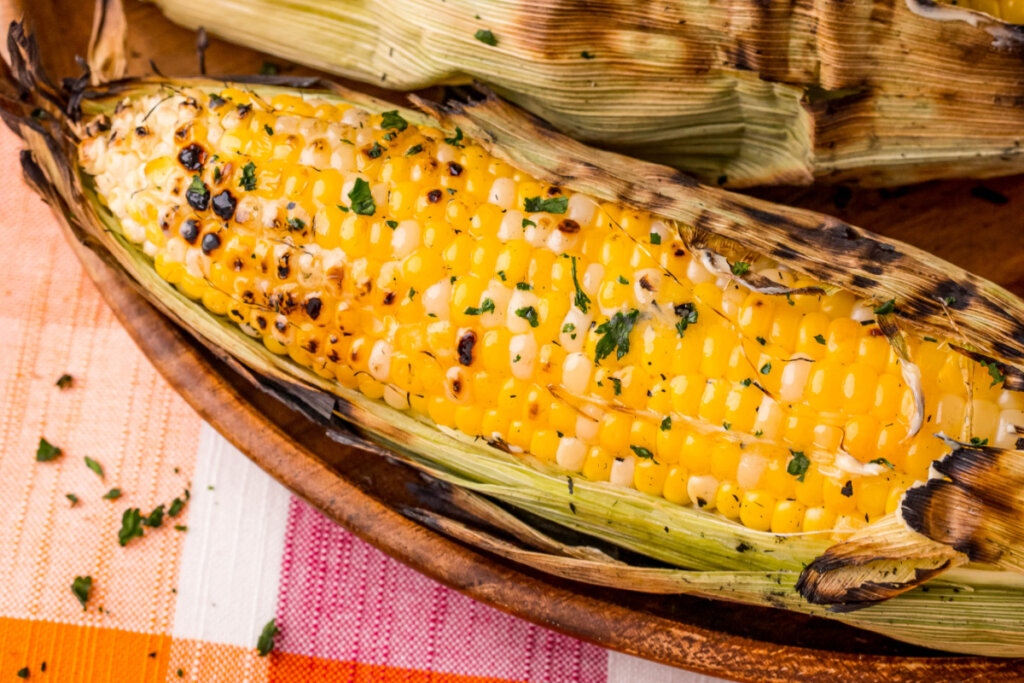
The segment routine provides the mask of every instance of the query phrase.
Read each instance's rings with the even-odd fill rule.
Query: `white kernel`
[[[390,362],[392,353],[392,349],[389,343],[384,340],[377,340],[374,344],[369,356],[368,363],[368,370],[375,379],[381,382],[387,381],[390,373]]]
[[[757,488],[764,470],[767,464],[767,459],[763,456],[755,453],[747,452],[741,456],[737,470],[737,484],[744,489],[753,489]]]
[[[344,112],[341,119],[341,122],[346,125],[358,128],[360,124],[364,124],[369,119],[369,115],[366,111],[356,107],[352,107]]]
[[[634,295],[638,303],[642,305],[648,305],[656,298],[662,284],[663,272],[659,269],[643,269],[635,272],[633,284]]]
[[[409,404],[407,394],[389,385],[384,387],[383,398],[388,405],[399,410],[408,410]]]
[[[550,234],[552,226],[552,222],[550,216],[543,214],[533,214],[525,218],[528,222],[524,232],[524,237],[533,247],[541,247],[545,245]]]
[[[537,343],[531,333],[514,335],[510,340],[509,347],[509,356],[512,375],[519,379],[528,379],[532,377],[537,354]]]
[[[497,280],[491,280],[481,299],[489,299],[494,303],[494,308],[493,312],[486,312],[481,314],[480,319],[480,324],[485,328],[491,328],[504,325],[506,321],[507,312],[513,292],[507,287]]]
[[[1024,426],[1024,410],[1014,409],[1008,409],[1002,411],[999,416],[999,421],[993,445],[1001,448],[1014,449],[1018,438],[1015,427],[1020,426]]]
[[[586,453],[586,445],[579,438],[565,437],[560,440],[556,453],[556,462],[563,469],[575,472],[581,471]]]
[[[562,254],[573,250],[577,246],[580,236],[578,232],[573,233],[560,230],[556,227],[550,233],[545,246],[550,250],[558,254]]]
[[[593,199],[585,195],[577,193],[572,195],[568,200],[567,213],[567,218],[576,222],[583,228],[588,227],[594,216],[597,206]]]
[[[506,324],[509,330],[513,334],[522,334],[530,331],[531,326],[528,320],[518,315],[515,312],[530,308],[536,313],[538,300],[536,295],[532,291],[514,290],[511,295],[507,305]]]
[[[447,277],[425,289],[421,301],[424,309],[424,313],[428,316],[432,315],[440,320],[447,320],[450,316],[450,301],[452,289],[450,281]]]
[[[567,353],[579,352],[583,349],[587,332],[590,326],[592,318],[589,314],[585,314],[573,305],[564,318],[560,327],[559,342]]]
[[[393,256],[399,259],[403,258],[411,253],[420,246],[421,240],[421,231],[419,223],[414,220],[402,220],[392,232],[391,243]]]
[[[757,417],[754,424],[752,433],[757,434],[766,439],[773,440],[778,437],[784,417],[783,411],[776,401],[766,395],[762,399],[761,403],[757,411]]]
[[[587,442],[592,442],[597,436],[599,428],[599,421],[592,419],[580,414],[577,418],[575,428],[576,437]]]
[[[687,268],[686,275],[688,279],[692,281],[695,285],[714,280],[715,276],[711,273],[700,263],[698,259],[691,258]]]
[[[509,210],[504,215],[500,224],[497,236],[500,240],[506,241],[518,239],[522,239],[524,235],[523,223],[523,215],[521,211],[515,210]]]
[[[496,179],[492,185],[488,197],[489,202],[505,209],[511,208],[515,200],[516,193],[514,181],[510,178],[506,177],[502,177]]]
[[[609,482],[614,485],[622,487],[633,488],[634,484],[635,456],[630,455],[625,457],[617,457],[613,460],[610,471]]]
[[[718,488],[719,482],[713,475],[691,475],[687,482],[687,493],[689,497],[696,505],[702,509],[707,510],[713,509],[715,504],[715,498]],[[705,505],[699,505],[702,500]]]
[[[592,362],[581,352],[569,353],[563,362],[562,385],[569,393],[576,395],[585,395],[590,379],[592,370]]]
[[[580,284],[583,290],[592,297],[596,295],[597,291],[601,284],[604,277],[605,270],[603,265],[598,263],[594,263],[589,266],[583,274],[582,280]]]

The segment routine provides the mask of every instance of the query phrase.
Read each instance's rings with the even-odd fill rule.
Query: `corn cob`
[[[686,0],[622,2],[615,0],[558,3],[404,0],[400,3],[366,0],[152,0],[171,20],[289,60],[382,87],[410,90],[434,84],[464,84],[479,80],[578,139],[685,170],[707,182],[735,186],[851,181],[864,185],[900,185],[941,177],[986,177],[1016,173],[1024,169],[1018,132],[1024,122],[1019,100],[1020,33],[1000,20],[1017,21],[1017,0],[967,0],[966,6],[990,15],[925,0],[862,0],[840,4],[805,1],[786,8],[769,7],[759,0],[736,0],[724,6]]]
[[[753,530],[783,534],[814,532],[843,537],[896,510],[907,487],[928,477],[931,463],[950,449],[937,436],[1014,449],[1016,425],[1024,424],[1024,394],[1004,388],[1000,367],[953,351],[950,339],[909,335],[907,351],[922,375],[920,397],[905,376],[906,364],[876,320],[891,313],[892,303],[869,301],[796,273],[765,257],[728,261],[684,241],[677,225],[650,213],[542,182],[492,156],[464,134],[409,122],[397,111],[372,114],[358,107],[290,93],[266,98],[230,87],[216,93],[184,88],[123,102],[109,121],[94,120],[81,147],[81,162],[128,238],[151,256],[158,275],[215,314],[228,317],[267,348],[373,399],[582,477],[716,512]]]

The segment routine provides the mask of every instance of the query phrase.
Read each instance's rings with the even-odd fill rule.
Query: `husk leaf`
[[[803,184],[819,178],[856,181],[866,185],[896,185],[944,177],[987,177],[1024,171],[1019,132],[1024,124],[1019,66],[1022,52],[1019,29],[981,13],[922,0],[769,3],[743,0],[717,5],[695,0],[632,3],[610,0],[584,2],[381,0],[153,0],[171,20],[301,63],[381,86],[410,90],[432,84],[465,84],[478,79],[573,137],[686,170],[708,181],[740,186],[774,183]],[[498,43],[494,47],[474,37],[481,30],[490,30]]]

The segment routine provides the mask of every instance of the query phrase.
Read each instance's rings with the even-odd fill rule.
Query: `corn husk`
[[[12,68],[1,86],[0,113],[27,145],[21,161],[27,177],[76,237],[133,279],[147,299],[217,353],[231,360],[249,379],[350,441],[377,453],[387,452],[456,489],[453,505],[474,520],[471,524],[432,510],[406,510],[410,516],[466,542],[542,571],[582,582],[637,591],[683,593],[792,610],[838,620],[916,644],[958,652],[1003,656],[1024,656],[1024,577],[985,556],[981,565],[957,566],[980,558],[896,517],[884,518],[840,547],[816,535],[781,536],[752,530],[709,513],[603,483],[572,479],[528,457],[517,456],[446,430],[343,387],[267,350],[228,320],[212,314],[156,275],[150,259],[123,236],[118,222],[99,199],[76,161],[79,106],[86,116],[111,111],[119,100],[184,85],[216,92],[225,82],[203,79],[130,79],[86,89],[84,79],[58,91],[37,69],[32,41],[16,25],[11,32]],[[424,111],[400,110],[410,122],[458,126],[493,152],[523,169],[576,190],[645,207],[686,224],[690,241],[723,251],[762,248],[783,263],[837,285],[882,298],[895,291],[907,326],[943,330],[953,315],[961,332],[971,334],[978,352],[1019,371],[1024,304],[993,285],[905,245],[818,216],[704,187],[668,169],[589,149],[554,132],[490,94],[471,106],[420,104]],[[313,88],[316,96],[344,101],[377,113],[395,106],[315,79],[252,78],[235,82],[266,98],[283,89]],[[963,310],[931,309],[928,294],[952,281],[971,304]],[[870,283],[854,277],[872,263],[850,244],[885,257]],[[553,537],[532,516],[553,522],[567,534]],[[1022,454],[999,451],[1001,467],[1011,467]],[[808,601],[820,587],[836,599]],[[957,519],[965,513],[954,505],[940,513]],[[618,556],[615,547],[639,554]],[[356,434],[340,433],[342,423]],[[864,562],[865,548],[875,554]],[[31,115],[40,107],[48,116]]]
[[[482,2],[467,0],[152,0],[175,22],[304,64],[384,87],[412,89],[432,84],[464,84],[477,79],[576,138],[689,171],[706,181],[739,186],[776,183],[805,184],[817,178],[875,185],[894,185],[946,177],[987,177],[1022,172],[1020,132],[1024,122],[1020,73],[1023,44],[1015,27],[978,12],[916,0],[836,2],[770,2],[747,0],[718,4],[695,0],[642,1],[596,0],[584,3]],[[498,44],[491,46],[473,37],[480,30],[490,30]]]

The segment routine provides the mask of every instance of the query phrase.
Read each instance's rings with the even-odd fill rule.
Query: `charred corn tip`
[[[736,262],[724,273],[685,245],[674,225],[649,214],[539,182],[494,157],[461,134],[409,123],[399,112],[372,113],[336,102],[283,93],[268,101],[233,87],[214,94],[185,91],[123,103],[104,131],[82,141],[81,161],[128,238],[152,257],[157,274],[216,314],[228,317],[270,349],[366,395],[472,437],[481,437],[565,471],[721,513],[756,531],[848,533],[895,509],[902,495],[947,449],[936,433],[1013,448],[1024,413],[1022,394],[1003,390],[989,369],[951,350],[945,339],[909,338],[909,354],[923,376],[925,427],[909,439],[917,404],[888,341],[874,322],[874,306],[846,292],[776,295],[753,292],[742,281],[751,272],[789,289],[820,285],[768,261]]]

